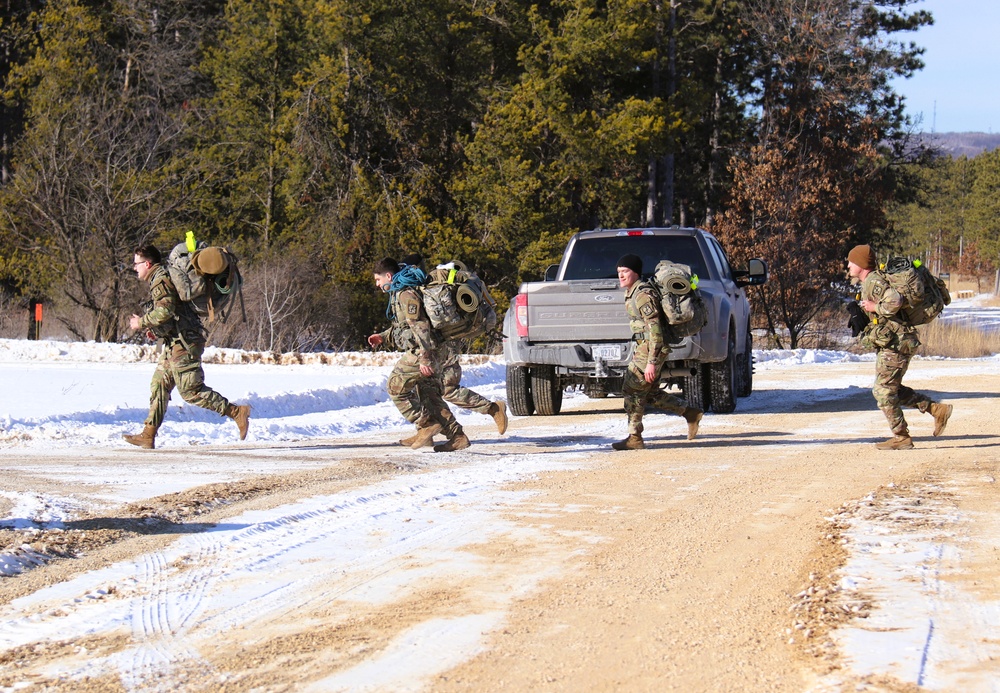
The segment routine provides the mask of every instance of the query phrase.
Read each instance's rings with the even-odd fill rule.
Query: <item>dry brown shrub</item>
[[[847,326],[848,314],[841,304],[821,308],[817,313],[813,321],[803,328],[798,341],[797,347],[807,349],[823,349],[840,350],[849,349],[854,341],[851,337],[851,331]]]
[[[294,255],[260,257],[254,263],[241,263],[240,269],[244,280],[242,297],[233,298],[227,322],[216,321],[209,325],[209,343],[224,347],[255,351],[276,353],[271,358],[274,363],[288,362],[281,354],[337,349],[343,344],[349,297],[343,287],[325,287],[319,274],[304,270],[302,259]]]
[[[28,331],[29,321],[28,309],[23,305],[0,292],[0,338],[10,338],[21,339],[25,337]]]

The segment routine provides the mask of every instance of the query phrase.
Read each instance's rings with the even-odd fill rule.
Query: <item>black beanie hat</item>
[[[632,254],[625,254],[618,261],[616,267],[625,267],[633,271],[638,275],[642,275],[642,260],[639,256]]]

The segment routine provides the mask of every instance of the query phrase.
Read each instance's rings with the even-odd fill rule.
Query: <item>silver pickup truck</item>
[[[554,415],[560,412],[563,393],[567,388],[580,387],[588,397],[621,396],[625,373],[634,348],[624,303],[624,293],[617,280],[617,260],[627,252],[643,259],[644,278],[650,276],[659,260],[666,259],[690,266],[699,279],[699,286],[709,310],[708,324],[696,335],[671,346],[662,374],[663,386],[679,385],[689,405],[724,414],[735,409],[738,398],[751,394],[753,370],[749,304],[745,292],[746,286],[763,284],[767,278],[767,265],[760,259],[751,260],[745,270],[733,270],[719,242],[707,230],[676,227],[597,230],[576,233],[569,242],[560,263],[547,268],[544,282],[523,283],[504,317],[504,348],[508,405],[514,415]]]

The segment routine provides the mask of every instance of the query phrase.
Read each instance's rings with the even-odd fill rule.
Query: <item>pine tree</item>
[[[474,230],[498,263],[521,254],[546,232],[560,238],[570,231],[599,226],[703,221],[717,201],[722,182],[717,156],[739,126],[741,111],[735,98],[740,89],[730,81],[738,61],[725,51],[736,44],[734,23],[723,14],[734,4],[702,2],[647,3],[634,0],[607,3],[584,0],[566,0],[532,12],[535,37],[521,51],[524,75],[508,94],[498,94],[467,149],[469,163],[464,178],[454,186]],[[505,268],[512,289],[525,278],[509,261]]]

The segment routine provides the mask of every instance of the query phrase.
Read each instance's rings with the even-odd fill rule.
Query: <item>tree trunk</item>
[[[669,145],[670,150],[662,159],[661,191],[660,196],[663,225],[669,225],[674,222],[675,170],[675,158],[673,137]],[[676,63],[676,55],[677,43],[676,38],[677,0],[671,0],[669,12],[667,59],[668,57],[666,98],[667,102],[671,103],[676,91],[677,72]]]
[[[644,224],[651,226],[656,226],[660,225],[662,218],[659,194],[659,179],[662,174],[659,164],[659,158],[654,154],[650,155],[647,171],[647,198]],[[655,54],[652,66],[651,100],[661,96],[662,88],[662,60],[664,27],[662,17],[663,8],[662,3],[657,0],[654,4],[654,10],[656,14],[655,41]]]
[[[713,97],[713,105],[711,119],[710,152],[705,190],[705,225],[710,228],[713,222],[715,213],[714,204],[715,187],[719,178],[719,170],[721,165],[722,155],[720,148],[720,127],[722,100],[721,95],[723,55],[721,48],[716,52],[716,64]]]

